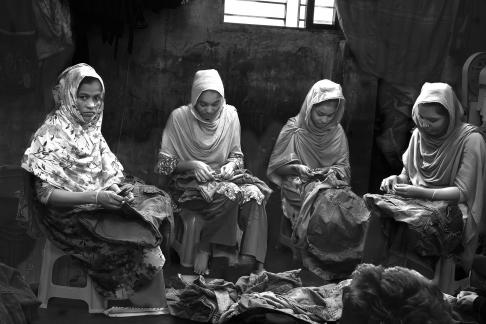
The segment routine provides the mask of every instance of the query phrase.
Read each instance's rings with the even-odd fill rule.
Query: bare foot
[[[210,253],[209,252],[200,250],[197,254],[195,258],[194,267],[194,272],[197,274],[203,275],[207,275],[209,274],[208,265]]]

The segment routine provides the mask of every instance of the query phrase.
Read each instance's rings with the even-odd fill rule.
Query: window
[[[335,26],[336,12],[334,5],[335,0],[225,0],[224,7],[224,22],[246,24],[274,26],[304,28],[323,26]]]

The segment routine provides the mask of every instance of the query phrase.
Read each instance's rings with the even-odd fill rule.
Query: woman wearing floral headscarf
[[[383,180],[380,189],[388,193],[392,193],[403,197],[430,200],[450,201],[462,204],[468,207],[462,211],[468,214],[462,241],[464,249],[462,256],[462,266],[466,271],[470,269],[480,229],[484,224],[485,209],[483,204],[485,196],[486,166],[486,146],[483,137],[477,132],[477,128],[462,121],[464,113],[463,109],[451,87],[444,83],[425,83],[413,107],[412,117],[417,127],[414,131],[410,140],[408,148],[403,156],[404,167],[401,174],[388,177]]]
[[[68,68],[60,74],[57,85],[53,91],[56,107],[36,132],[22,159],[22,167],[35,176],[35,184],[38,200],[48,208],[39,218],[41,228],[56,246],[81,261],[96,284],[96,289],[105,297],[129,298],[135,306],[162,307],[165,302],[162,268],[165,259],[159,247],[162,237],[158,229],[163,220],[170,218],[172,211],[169,198],[160,190],[154,187],[136,184],[130,193],[122,195],[120,187],[124,183],[123,167],[110,150],[101,132],[105,88],[101,78],[92,67],[86,64],[78,64]],[[123,214],[121,208],[125,202],[140,212],[141,217]]]
[[[345,102],[340,85],[328,80],[321,80],[314,84],[308,93],[297,116],[290,118],[281,131],[273,150],[267,172],[269,179],[281,187],[283,213],[292,223],[292,239],[303,254],[305,265],[326,279],[337,278],[338,274],[346,276],[346,268],[350,273],[360,258],[366,221],[369,215],[361,199],[349,189],[350,173],[348,143],[343,129],[339,123],[343,115]],[[344,268],[335,268],[341,265],[348,263]]]
[[[201,274],[208,273],[208,263],[213,247],[229,248],[230,258],[234,262],[232,249],[237,245],[237,223],[244,232],[239,253],[249,261],[247,257],[256,261],[256,271],[262,271],[266,253],[267,241],[267,220],[265,205],[271,191],[266,184],[243,169],[243,156],[240,144],[240,125],[236,109],[225,101],[223,84],[217,70],[202,70],[196,72],[192,85],[191,103],[176,109],[171,113],[164,129],[156,172],[165,175],[170,175],[173,194],[182,210],[195,210],[204,219],[204,223],[194,264],[194,272]]]

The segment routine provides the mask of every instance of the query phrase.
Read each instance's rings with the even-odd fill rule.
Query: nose
[[[91,109],[92,109],[96,108],[97,104],[94,99],[89,99],[86,104],[87,107]]]
[[[331,117],[326,116],[321,118],[321,123],[325,123],[324,124],[329,122],[331,119]]]

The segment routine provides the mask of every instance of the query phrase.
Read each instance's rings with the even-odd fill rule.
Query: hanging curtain
[[[460,0],[336,0],[336,5],[339,21],[347,42],[359,65],[363,70],[389,82],[406,85],[416,85],[428,81],[435,81],[439,80],[447,54],[449,50],[456,17]]]

